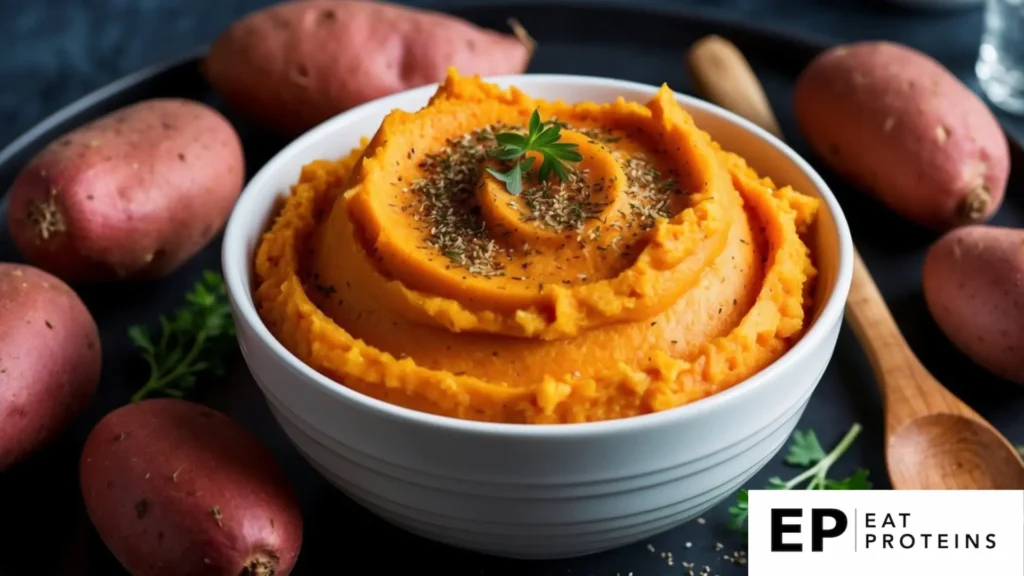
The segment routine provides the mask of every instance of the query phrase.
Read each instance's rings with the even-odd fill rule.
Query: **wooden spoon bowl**
[[[1004,446],[1001,438],[988,427],[972,418],[940,412],[915,418],[888,436],[887,465],[893,485],[905,489],[1018,489],[1024,485],[1024,473],[1019,462]],[[924,475],[921,471],[933,471],[931,475]]]
[[[892,486],[897,489],[1024,489],[1024,462],[1014,446],[985,419],[942,386],[918,360],[903,337],[884,300],[861,257],[855,250],[852,281],[846,308],[846,317],[869,359],[883,395],[886,432],[886,461]],[[739,49],[729,41],[717,36],[708,36],[694,43],[687,56],[690,72],[705,98],[743,116],[782,139],[782,134],[762,87]]]

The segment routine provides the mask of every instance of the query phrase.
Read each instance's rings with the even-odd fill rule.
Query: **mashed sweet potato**
[[[649,103],[573,104],[536,100],[514,88],[506,90],[452,72],[425,109],[412,113],[393,111],[370,141],[342,160],[308,164],[257,253],[257,308],[270,329],[290,351],[318,371],[359,392],[408,408],[459,418],[514,423],[567,423],[621,418],[672,408],[703,398],[748,378],[782,355],[804,330],[815,269],[802,234],[814,219],[819,201],[760,177],[741,158],[723,150],[698,128],[665,86]],[[492,154],[497,134],[524,129],[534,109],[547,121],[562,124],[562,141],[576,143],[584,159],[572,166],[567,179],[526,177],[523,191],[516,196],[484,168],[504,167]]]

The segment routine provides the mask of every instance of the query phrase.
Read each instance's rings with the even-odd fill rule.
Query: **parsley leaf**
[[[131,398],[132,403],[158,393],[173,397],[182,397],[194,387],[198,375],[207,372],[219,375],[224,373],[223,357],[235,347],[235,329],[223,280],[219,274],[206,270],[202,278],[186,296],[186,302],[170,316],[160,316],[160,336],[155,340],[146,325],[133,325],[128,330],[128,337],[140,351],[150,368],[149,380]]]
[[[825,481],[824,489],[831,490],[867,490],[872,488],[872,485],[868,478],[869,472],[864,469],[858,469],[849,477],[840,481],[830,480]]]
[[[527,158],[522,162],[516,162],[508,172],[502,173],[489,168],[486,169],[492,176],[505,183],[507,191],[513,195],[518,195],[522,192],[523,186],[523,173],[531,168],[534,163],[534,158]]]
[[[528,126],[528,133],[524,135],[513,132],[498,133],[495,137],[497,144],[488,155],[499,160],[513,164],[505,173],[491,168],[485,168],[488,173],[505,184],[506,190],[514,196],[523,193],[523,179],[535,165],[535,157],[526,155],[530,152],[536,152],[543,158],[536,174],[539,181],[547,180],[553,173],[562,181],[568,180],[567,162],[579,162],[584,158],[578,151],[578,145],[574,143],[559,142],[563,124],[555,122],[541,122],[539,110],[535,109],[531,115]]]
[[[827,456],[820,444],[813,430],[802,431],[797,429],[792,436],[792,442],[785,460],[790,465],[806,467],[811,466],[819,462]]]
[[[859,424],[854,424],[844,437],[830,453],[825,453],[813,430],[802,431],[798,429],[794,432],[786,459],[787,464],[807,468],[802,473],[787,481],[777,477],[770,478],[765,489],[793,490],[806,483],[805,490],[862,490],[871,489],[872,485],[868,478],[869,472],[864,469],[858,469],[849,477],[839,480],[827,479],[827,474],[830,468],[851,446],[862,429]],[[738,492],[736,503],[728,508],[731,518],[727,525],[733,529],[745,531],[748,514],[748,501],[749,497],[747,489],[743,489]]]
[[[738,494],[736,503],[728,508],[731,517],[728,523],[728,527],[735,530],[745,530],[746,522],[748,515],[748,489],[741,489]]]

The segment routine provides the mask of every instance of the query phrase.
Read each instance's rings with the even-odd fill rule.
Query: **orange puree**
[[[274,335],[306,364],[359,392],[408,408],[460,418],[515,423],[566,423],[620,418],[672,408],[703,398],[742,381],[777,359],[803,331],[815,270],[802,236],[818,211],[818,201],[759,177],[740,157],[721,150],[663,88],[649,103],[573,104],[536,100],[514,88],[506,90],[452,72],[427,106],[416,113],[392,111],[370,141],[341,161],[319,161],[308,165],[257,252],[257,308]],[[571,166],[566,180],[525,176],[522,194],[514,195],[485,168],[508,169],[492,155],[496,134],[524,130],[535,108],[544,120],[562,123],[562,142],[577,143],[584,160]]]

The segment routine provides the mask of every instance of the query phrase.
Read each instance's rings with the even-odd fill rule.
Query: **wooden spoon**
[[[892,485],[897,489],[1024,489],[1024,462],[1014,446],[988,422],[939,383],[920,362],[908,346],[860,255],[855,250],[852,281],[846,308],[846,316],[857,338],[865,350],[882,392],[884,402],[886,460]],[[707,36],[690,47],[687,59],[691,75],[706,98],[744,117],[781,138],[782,134],[762,87],[741,52],[729,41],[717,36]]]

